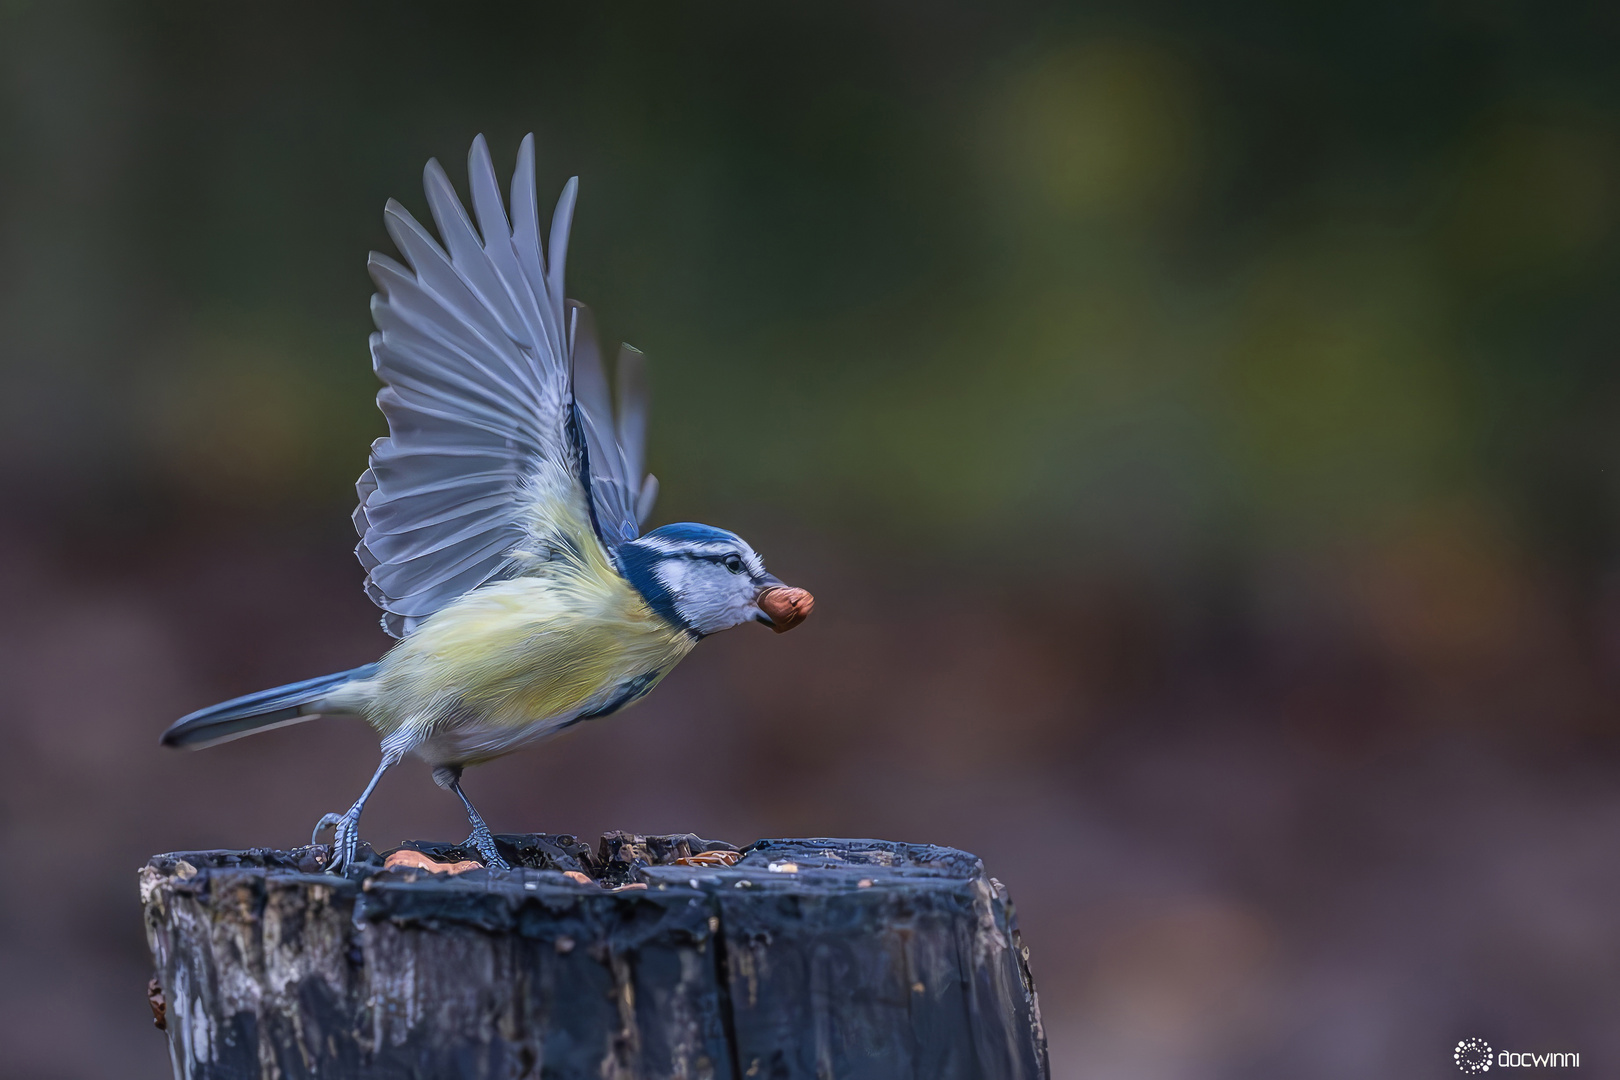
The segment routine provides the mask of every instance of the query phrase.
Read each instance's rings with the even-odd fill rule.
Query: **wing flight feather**
[[[383,386],[377,399],[390,433],[373,444],[369,464],[357,484],[357,555],[366,572],[366,593],[384,610],[383,625],[392,635],[405,636],[422,620],[471,589],[519,570],[519,554],[549,523],[535,520],[534,479],[549,466],[573,477],[591,506],[599,537],[610,550],[637,535],[656,491],[656,480],[642,475],[647,407],[644,365],[634,349],[621,352],[618,365],[619,407],[615,416],[589,311],[564,299],[564,269],[578,180],[566,184],[551,221],[548,259],[539,235],[532,134],[521,145],[512,181],[509,219],[486,142],[480,135],[469,152],[470,217],[442,166],[431,160],[424,170],[424,189],[439,241],[393,199],[385,209],[385,224],[405,262],[374,253],[368,264],[374,283],[372,359]]]

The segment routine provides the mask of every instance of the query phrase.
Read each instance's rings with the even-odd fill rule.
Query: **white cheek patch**
[[[687,624],[701,633],[712,633],[737,625],[751,618],[752,586],[743,578],[704,560],[675,558],[660,560],[654,567],[654,573],[672,596],[676,610]]]
[[[689,560],[680,558],[659,559],[653,566],[654,573],[658,580],[670,593],[673,597],[680,598],[684,593],[691,574],[692,565]]]

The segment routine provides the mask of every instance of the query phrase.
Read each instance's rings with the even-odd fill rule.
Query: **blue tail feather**
[[[261,729],[312,718],[300,713],[300,707],[318,699],[348,682],[372,679],[380,664],[372,663],[353,669],[281,686],[238,697],[191,713],[177,721],[160,738],[163,745],[175,747],[196,747],[224,741]]]

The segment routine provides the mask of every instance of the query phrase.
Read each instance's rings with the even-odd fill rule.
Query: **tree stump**
[[[379,1077],[679,1078],[725,1080],[1037,1080],[1049,1074],[1034,987],[1007,894],[972,855],[954,849],[871,840],[763,840],[739,851],[689,835],[644,837],[614,832],[594,850],[570,836],[504,835],[496,839],[513,870],[446,873],[395,865],[370,852],[344,878],[320,873],[328,849],[211,851],[158,855],[140,872],[146,927],[157,970],[150,992],[177,1077],[207,1080]],[[390,861],[443,864],[477,857],[453,845],[410,843]]]

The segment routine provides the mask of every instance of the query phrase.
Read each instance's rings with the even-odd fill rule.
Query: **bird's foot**
[[[326,869],[328,873],[341,874],[356,859],[359,840],[358,833],[358,816],[352,812],[345,814],[328,813],[322,816],[312,832],[311,846],[318,844],[320,834],[327,828],[335,828],[329,864]]]
[[[510,866],[499,853],[493,837],[487,827],[480,826],[474,828],[471,834],[460,846],[474,849],[479,853],[486,868],[492,870],[509,870]]]

